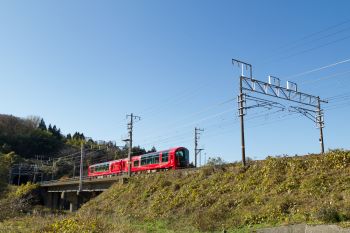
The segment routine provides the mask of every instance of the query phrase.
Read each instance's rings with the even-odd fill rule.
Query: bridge
[[[92,198],[98,195],[102,192],[106,190],[116,182],[125,183],[127,182],[127,175],[120,175],[118,176],[114,176],[103,178],[95,178],[83,177],[82,179],[78,178],[72,178],[57,180],[53,180],[39,183],[41,188],[41,195],[43,199],[45,206],[52,209],[69,210],[72,212],[77,210],[80,206]]]

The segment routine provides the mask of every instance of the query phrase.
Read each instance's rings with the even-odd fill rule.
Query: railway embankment
[[[126,185],[117,183],[109,189],[87,203],[76,213],[42,227],[44,232],[211,232],[215,231],[240,232],[249,232],[266,227],[284,226],[301,223],[310,225],[327,224],[335,224],[340,227],[350,227],[350,151],[334,150],[322,155],[311,155],[287,157],[269,157],[261,161],[253,161],[244,169],[240,163],[208,166],[189,172],[170,171],[161,173],[133,176]]]

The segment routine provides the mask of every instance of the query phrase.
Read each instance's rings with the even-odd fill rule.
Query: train
[[[189,151],[184,147],[175,147],[167,150],[156,152],[149,153],[141,155],[131,157],[131,173],[149,172],[154,171],[185,168],[189,167]],[[128,172],[128,158],[116,160],[95,164],[88,166],[88,177],[93,178],[103,177],[115,175],[119,175]]]

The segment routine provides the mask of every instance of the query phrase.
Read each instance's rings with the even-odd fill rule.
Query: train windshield
[[[181,167],[187,167],[189,162],[189,153],[187,149],[183,148],[176,151],[176,157],[179,162],[180,166]]]

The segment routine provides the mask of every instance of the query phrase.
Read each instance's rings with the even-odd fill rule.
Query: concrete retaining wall
[[[335,225],[324,225],[310,226],[306,224],[298,224],[294,225],[284,226],[272,228],[259,229],[254,232],[261,233],[350,233],[350,229],[346,229],[339,227]]]

